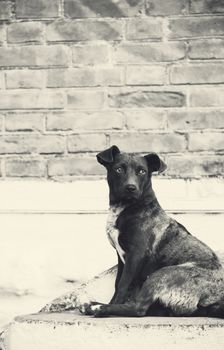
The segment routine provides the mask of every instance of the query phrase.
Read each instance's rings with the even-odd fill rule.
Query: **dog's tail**
[[[213,317],[224,318],[224,300],[222,301],[220,301],[212,305],[208,306],[207,310],[207,314],[209,317]]]
[[[222,301],[220,301],[213,304],[205,307],[200,307],[200,305],[198,309],[192,316],[208,317],[223,318],[224,320],[224,300]]]

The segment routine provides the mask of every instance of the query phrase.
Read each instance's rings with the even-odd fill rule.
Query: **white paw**
[[[101,310],[102,305],[98,304],[96,305],[91,305],[90,308],[92,312],[93,310],[93,312]]]

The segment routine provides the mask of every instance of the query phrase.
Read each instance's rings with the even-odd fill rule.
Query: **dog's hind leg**
[[[194,263],[188,263],[162,268],[151,275],[145,282],[138,296],[138,302],[142,299],[146,298],[149,289],[155,303],[158,302],[168,309],[171,316],[202,316],[219,317],[224,318],[224,272],[222,269],[210,270],[199,267]]]
[[[91,307],[90,313],[96,317],[106,317],[111,315],[115,316],[138,317],[150,315],[154,316],[158,315],[157,308],[161,309],[160,316],[199,316],[224,317],[224,304],[223,291],[224,279],[222,276],[222,271],[207,270],[199,267],[194,263],[188,263],[180,265],[165,267],[155,272],[146,279],[135,299],[124,304],[98,305]]]
[[[162,268],[151,275],[146,279],[134,301],[131,301],[123,304],[101,305],[95,305],[91,307],[92,315],[99,317],[105,317],[110,315],[132,317],[139,317],[151,314],[150,309],[153,310],[153,306],[157,303],[161,305],[166,309],[170,309],[173,316],[183,316],[192,315],[197,310],[197,306],[199,301],[199,297],[193,287],[193,282],[189,283],[191,278],[192,270],[192,266],[182,266],[174,266]]]

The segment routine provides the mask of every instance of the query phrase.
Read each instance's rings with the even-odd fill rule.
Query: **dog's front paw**
[[[109,316],[107,311],[107,307],[104,305],[98,305],[98,306],[94,308],[94,317],[99,318],[103,317],[107,317]]]
[[[96,302],[93,302],[89,303],[85,303],[82,305],[81,305],[79,309],[82,314],[87,315],[94,315],[95,317],[95,313],[101,309],[99,308],[103,306],[103,304],[102,303]]]
[[[86,315],[91,315],[97,318],[103,317],[107,317],[106,309],[105,305],[101,304],[97,304],[95,303],[91,305],[88,305],[87,309],[86,307]]]

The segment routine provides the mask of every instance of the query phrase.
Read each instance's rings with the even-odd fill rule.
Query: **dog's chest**
[[[106,230],[107,235],[109,240],[111,244],[116,250],[120,257],[120,258],[124,264],[125,262],[125,253],[123,249],[121,247],[118,240],[120,233],[118,229],[116,227],[116,221],[120,213],[123,211],[124,207],[116,206],[117,207],[113,206],[115,207],[110,207],[107,221]]]

